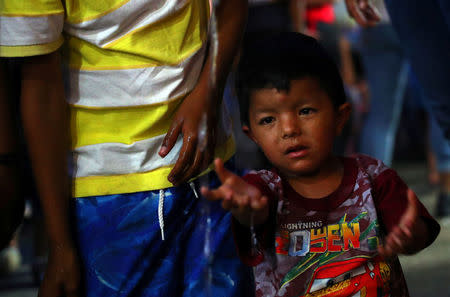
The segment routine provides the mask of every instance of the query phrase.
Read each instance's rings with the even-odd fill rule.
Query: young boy
[[[222,160],[215,160],[216,170],[223,184],[219,188],[211,190],[202,187],[202,194],[212,200],[222,200],[222,206],[233,214],[235,237],[241,258],[248,264],[255,266],[256,296],[409,296],[397,254],[413,254],[432,243],[441,228],[398,175],[379,161],[364,155],[340,157],[333,154],[333,140],[341,131],[349,116],[352,107],[346,102],[341,79],[334,64],[314,39],[297,33],[283,33],[256,42],[244,52],[237,80],[238,94],[241,105],[241,116],[245,133],[260,146],[274,168],[251,173],[241,178],[224,169]],[[252,224],[256,233],[256,240],[251,240]]]

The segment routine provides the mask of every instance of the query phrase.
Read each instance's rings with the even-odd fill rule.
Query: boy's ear
[[[346,102],[338,107],[337,116],[336,135],[340,135],[351,114],[352,108],[350,103]]]
[[[242,125],[242,130],[247,136],[248,137],[253,141],[256,143],[257,143],[257,142],[250,128],[246,125]]]

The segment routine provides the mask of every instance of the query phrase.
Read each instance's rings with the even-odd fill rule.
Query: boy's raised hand
[[[255,222],[256,224],[260,223],[266,219],[268,215],[268,201],[267,197],[262,195],[259,189],[249,184],[243,179],[225,168],[222,160],[217,158],[214,162],[215,166],[215,170],[222,184],[219,188],[211,190],[205,187],[201,187],[201,192],[208,200],[222,200],[222,207],[226,210],[230,210],[237,220],[244,225],[250,225],[250,218],[253,211],[255,214]]]
[[[408,206],[405,212],[400,219],[398,226],[394,227],[393,229],[386,237],[383,245],[378,248],[380,254],[385,257],[390,257],[399,254],[409,254],[415,251],[414,245],[417,245],[418,241],[415,233],[421,229],[423,222],[419,217],[419,209],[415,195],[412,190],[408,188],[407,192]]]

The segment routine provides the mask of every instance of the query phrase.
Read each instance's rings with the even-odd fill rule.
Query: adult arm
[[[215,140],[215,129],[217,121],[218,110],[221,104],[222,94],[226,79],[240,44],[246,18],[248,5],[247,0],[221,0],[216,9],[218,31],[218,50],[216,60],[216,71],[214,75],[217,83],[214,87],[210,83],[211,75],[210,71],[213,58],[213,54],[209,52],[195,88],[184,100],[176,114],[164,140],[159,154],[162,158],[168,154],[175,144],[179,135],[183,134],[183,144],[177,161],[167,179],[174,184],[179,184],[186,181],[195,176],[210,164],[214,156]],[[205,113],[206,115],[205,139],[199,139],[199,133]]]
[[[60,58],[58,51],[49,54],[29,57],[23,59],[22,70],[22,87],[21,108],[23,125],[37,187],[43,209],[44,217],[49,240],[50,253],[46,274],[40,290],[40,296],[56,297],[65,294],[64,296],[78,296],[79,284],[80,280],[78,259],[71,231],[69,206],[70,192],[70,180],[67,168],[69,147],[69,117],[68,106],[64,97]]]

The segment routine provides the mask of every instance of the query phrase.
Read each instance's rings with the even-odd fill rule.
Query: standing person
[[[421,1],[386,0],[385,3],[393,25],[405,54],[420,85],[423,89],[426,100],[425,104],[427,109],[432,113],[431,117],[436,119],[448,144],[450,140],[450,86],[447,79],[450,74],[450,2],[443,0],[435,0],[427,1],[425,6]],[[346,0],[348,10],[358,23],[364,26],[374,25],[380,18],[368,0]],[[438,204],[443,209],[450,210],[450,199],[446,196],[440,196]],[[448,210],[441,214],[448,217]]]
[[[368,112],[361,131],[359,151],[383,161],[386,165],[391,166],[392,162],[396,136],[398,128],[408,81],[409,71],[408,62],[406,58],[401,44],[391,24],[385,7],[382,0],[377,0],[372,2],[380,15],[380,22],[374,26],[360,29],[357,42],[361,55],[369,87],[370,101]]]
[[[254,44],[243,54],[237,80],[244,132],[260,146],[275,168],[251,173],[241,178],[224,168],[221,160],[216,160],[216,170],[222,182],[219,188],[211,190],[202,187],[202,193],[212,200],[222,201],[222,206],[233,213],[236,241],[243,260],[250,265],[255,265],[256,296],[267,296],[409,296],[397,254],[413,254],[431,244],[441,229],[414,194],[395,172],[380,161],[368,156],[359,154],[349,157],[338,157],[332,152],[334,139],[341,131],[350,114],[350,105],[346,102],[342,81],[336,66],[313,38],[294,33],[274,35]],[[252,223],[257,240],[251,235]],[[260,44],[267,44],[263,50]]]
[[[434,171],[438,174],[436,184],[439,184],[439,191],[437,197],[437,202],[435,212],[437,218],[450,218],[450,143],[444,136],[441,129],[436,120],[427,103],[428,101],[425,94],[418,81],[415,74],[411,71],[410,75],[409,86],[410,99],[414,100],[416,104],[420,105],[421,109],[426,109],[428,126],[427,124],[427,156],[429,169],[429,176]],[[432,182],[430,177],[428,181]]]
[[[435,0],[427,1],[425,5],[423,1],[416,0],[412,1],[400,0],[386,0],[385,4],[391,18],[392,24],[413,70],[427,97],[427,101],[446,138],[450,140],[450,88],[448,81],[450,66],[450,56],[449,52],[450,44],[450,3],[445,0]],[[346,0],[347,7],[350,15],[360,24],[364,26],[374,25],[380,19],[369,0]]]
[[[29,100],[24,117],[37,123],[27,134],[35,173],[42,199],[50,241],[50,254],[46,275],[40,290],[40,296],[51,297],[63,294],[71,296],[202,296],[208,291],[215,296],[247,296],[252,289],[249,270],[242,267],[235,253],[229,228],[230,216],[218,207],[211,206],[209,223],[214,231],[210,245],[211,253],[215,258],[212,263],[203,254],[204,230],[198,227],[204,219],[200,201],[194,197],[198,183],[194,178],[204,171],[214,156],[229,160],[235,149],[227,121],[228,117],[221,105],[221,91],[240,38],[246,14],[246,0],[222,0],[217,7],[218,47],[215,78],[218,85],[213,89],[209,81],[212,53],[206,49],[210,6],[206,0],[178,1],[76,1],[7,1],[1,12],[0,52],[2,56],[26,56],[23,73],[27,75],[22,97]],[[69,200],[69,185],[65,181],[65,127],[71,128],[71,148],[73,152],[73,199]],[[62,44],[65,86],[64,91],[58,49]],[[212,273],[211,283],[205,285],[203,273],[211,265]],[[65,111],[64,96],[70,105],[70,118]],[[215,175],[211,173],[206,176],[212,185],[216,183]],[[73,208],[74,219],[68,214],[69,202]],[[82,261],[81,276],[78,267],[78,253]],[[199,130],[205,131],[205,139],[199,140]],[[80,290],[82,281],[86,289],[86,295]],[[51,144],[55,150],[45,150]]]

